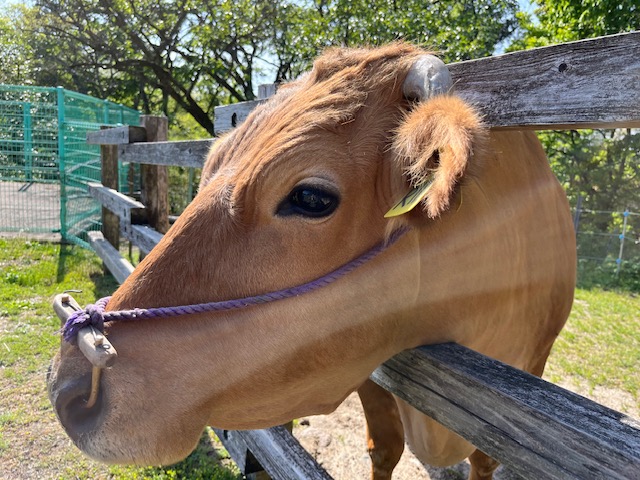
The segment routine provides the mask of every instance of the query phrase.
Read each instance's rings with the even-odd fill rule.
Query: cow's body
[[[575,278],[575,246],[567,202],[533,133],[485,131],[472,109],[454,97],[445,96],[414,103],[403,98],[402,82],[421,52],[403,44],[378,50],[332,51],[317,61],[312,72],[281,91],[237,129],[214,146],[204,169],[200,193],[171,230],[111,299],[108,309],[181,305],[255,295],[307,282],[345,264],[400,228],[410,226],[408,233],[379,256],[329,286],[301,296],[232,312],[110,325],[106,333],[121,355],[116,366],[104,372],[98,406],[78,414],[87,386],[88,367],[75,347],[65,344],[53,365],[49,394],[67,431],[85,452],[104,461],[157,464],[178,460],[191,450],[205,424],[230,429],[268,427],[301,416],[332,411],[353,389],[359,389],[368,419],[375,477],[386,478],[402,448],[402,430],[419,458],[438,465],[452,464],[472,454],[475,448],[407,405],[365,381],[374,368],[397,352],[423,344],[454,341],[538,375],[570,309]],[[384,213],[407,192],[409,179],[418,184],[434,171],[433,186],[420,206],[401,216],[386,220]],[[473,454],[472,476],[484,468],[489,478],[496,464],[480,454]],[[308,199],[319,195],[327,208]]]
[[[431,279],[424,278],[423,305],[430,313],[425,315],[448,324],[451,340],[529,372],[541,375],[550,349],[570,310],[573,287],[574,255],[571,224],[563,193],[547,166],[545,156],[534,134],[519,132],[493,132],[491,137],[484,171],[477,180],[462,187],[461,207],[456,212],[442,218],[440,228],[422,240],[423,275]],[[417,456],[427,463],[442,466],[450,465],[470,455],[476,448],[400,400],[396,399],[406,439]],[[480,269],[468,268],[464,265],[482,265]],[[416,343],[425,343],[430,339],[422,338]],[[447,260],[456,257],[456,266]],[[551,229],[550,224],[562,227]],[[449,239],[443,245],[442,238]]]

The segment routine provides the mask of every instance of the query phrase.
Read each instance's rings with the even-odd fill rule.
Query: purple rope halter
[[[95,304],[88,305],[85,310],[75,312],[69,317],[61,331],[66,342],[73,342],[77,335],[79,330],[88,326],[93,326],[102,332],[105,321],[132,321],[142,319],[163,318],[209,312],[223,311],[242,308],[271,302],[305,294],[330,284],[374,258],[392,245],[409,230],[407,226],[394,231],[387,241],[379,243],[363,254],[333,271],[319,278],[304,284],[260,295],[231,300],[172,307],[164,307],[104,312],[111,297],[100,298]]]

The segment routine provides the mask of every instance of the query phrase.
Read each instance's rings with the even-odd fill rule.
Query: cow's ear
[[[398,128],[393,143],[393,150],[404,174],[412,187],[421,187],[421,207],[429,217],[436,218],[449,207],[456,186],[464,176],[474,172],[478,165],[479,153],[485,143],[486,129],[476,111],[459,98],[451,95],[437,95],[415,105]]]

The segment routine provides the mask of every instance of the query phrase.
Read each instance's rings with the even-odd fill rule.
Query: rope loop
[[[154,318],[164,318],[201,313],[223,311],[248,307],[284,299],[304,294],[326,286],[356,269],[374,258],[392,245],[408,231],[410,227],[401,227],[390,235],[389,239],[376,245],[366,252],[335,270],[321,277],[304,284],[260,295],[238,299],[223,301],[171,307],[164,307],[104,312],[111,297],[103,297],[94,304],[88,305],[85,310],[74,312],[67,320],[61,331],[65,341],[75,343],[78,332],[83,328],[93,326],[101,332],[104,332],[104,323],[111,321],[129,321]]]

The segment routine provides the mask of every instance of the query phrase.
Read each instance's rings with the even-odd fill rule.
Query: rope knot
[[[64,340],[71,343],[75,343],[79,330],[88,326],[93,326],[102,333],[104,329],[104,306],[100,304],[88,304],[85,310],[77,311],[70,315],[65,324],[61,330]]]

